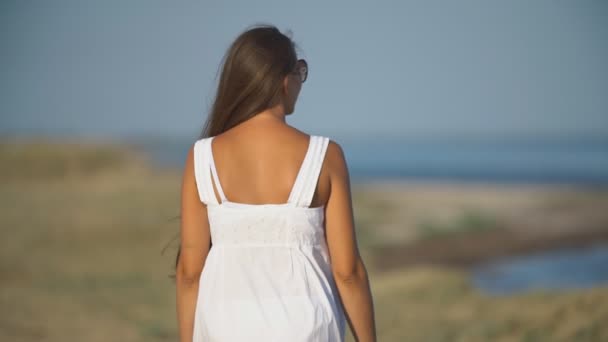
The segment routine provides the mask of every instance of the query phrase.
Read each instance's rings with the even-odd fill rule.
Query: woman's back
[[[194,325],[194,341],[344,341],[345,318],[330,264],[330,257],[324,231],[325,205],[311,206],[329,143],[329,138],[321,136],[306,136],[306,150],[296,159],[297,167],[286,196],[281,200],[273,191],[283,191],[281,180],[274,182],[267,177],[285,178],[283,169],[266,164],[276,162],[291,172],[293,155],[299,154],[299,133],[286,130],[283,133],[295,140],[292,146],[283,145],[279,148],[243,145],[235,135],[225,135],[224,145],[214,149],[216,137],[202,138],[195,143],[193,151],[195,174],[200,200],[207,205],[210,235],[212,244],[201,275]],[[226,179],[239,180],[231,186],[230,196],[241,193],[239,201],[227,198],[224,188]],[[220,166],[215,157],[220,153],[235,154],[235,158],[226,159],[226,164]],[[259,181],[253,187],[248,181],[251,173],[257,174]],[[260,161],[249,157],[252,150],[264,155]],[[292,149],[285,154],[285,146]],[[273,189],[261,191],[266,186]],[[254,134],[263,134],[259,129]],[[276,133],[271,137],[282,137]]]
[[[310,136],[271,117],[259,115],[215,137],[212,143],[212,152],[219,180],[223,188],[224,193],[231,202],[254,204],[285,203],[288,197],[304,159],[309,146]],[[320,173],[316,190],[310,206],[317,207],[327,203],[329,196],[329,175],[327,167],[322,167]],[[331,146],[327,158],[335,158],[335,146]],[[219,194],[214,183],[214,190],[219,200]]]

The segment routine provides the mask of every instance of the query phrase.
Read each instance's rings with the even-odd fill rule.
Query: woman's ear
[[[282,92],[284,96],[288,96],[289,92],[289,75],[288,75],[283,78],[282,87]]]

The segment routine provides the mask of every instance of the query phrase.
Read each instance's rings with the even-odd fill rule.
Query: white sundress
[[[221,186],[213,158],[211,144],[214,137],[203,138],[194,143],[194,160],[195,176],[200,200],[207,205],[212,245],[204,265],[200,280],[195,314],[193,342],[232,341],[268,341],[313,342],[344,341],[345,318],[337,288],[331,271],[330,262],[324,231],[324,206],[310,207],[329,141],[327,137],[311,135],[306,154],[287,202],[283,204],[249,204],[232,202],[226,199]],[[212,183],[216,186],[222,202],[217,202]]]

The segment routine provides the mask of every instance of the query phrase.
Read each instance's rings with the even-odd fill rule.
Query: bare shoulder
[[[341,145],[336,141],[330,138],[328,145],[326,155],[326,160],[329,172],[331,177],[348,177],[348,171],[346,159],[344,151]]]
[[[185,159],[184,166],[182,173],[182,191],[189,191],[190,188],[194,189],[196,186],[195,163],[196,163],[195,158],[195,149],[196,143],[192,143],[189,148]]]
[[[185,162],[185,170],[183,171],[192,171],[194,163],[194,158],[196,142],[194,142],[189,146],[186,157]]]
[[[191,143],[188,149],[186,156],[185,165],[187,170],[193,170],[193,167],[195,163],[195,158],[196,150],[201,147],[200,146],[200,145],[205,138],[201,138]]]

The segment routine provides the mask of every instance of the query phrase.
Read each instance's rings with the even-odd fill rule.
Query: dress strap
[[[206,204],[219,204],[213,188],[212,176],[215,181],[222,200],[225,200],[224,194],[218,179],[211,151],[211,141],[213,137],[198,139],[194,144],[193,150],[194,158],[194,171],[196,183],[200,200]]]
[[[208,151],[210,162],[212,174],[218,191],[222,202],[227,201],[227,200],[220,182],[216,167],[212,149],[212,143],[214,136],[209,138],[208,147]],[[213,193],[213,188],[212,191]],[[215,193],[214,196],[215,198]]]
[[[315,192],[318,179],[322,166],[329,141],[329,137],[317,136],[311,136],[311,141],[305,158],[289,198],[288,202],[300,207],[309,207]]]

